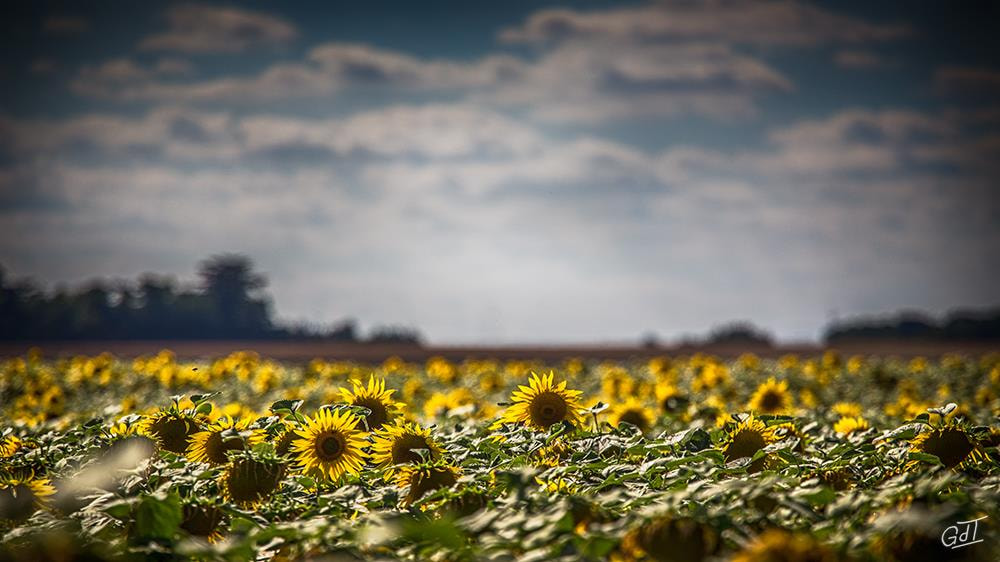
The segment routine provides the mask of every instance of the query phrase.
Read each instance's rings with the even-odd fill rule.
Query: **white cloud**
[[[145,37],[140,44],[140,49],[154,51],[173,51],[189,53],[235,53],[258,47],[282,45],[291,41],[298,35],[295,27],[285,20],[268,14],[234,8],[212,6],[197,4],[184,4],[171,7],[167,12],[169,27],[167,31]]]
[[[899,24],[874,24],[803,3],[782,1],[750,2],[736,1],[692,2],[667,1],[636,8],[624,8],[584,12],[566,9],[549,9],[536,12],[522,25],[506,29],[499,35],[504,41],[534,43],[556,42],[574,38],[627,40],[640,42],[661,41],[704,41],[767,46],[809,46],[824,43],[857,43],[901,38],[912,31],[906,26]]]

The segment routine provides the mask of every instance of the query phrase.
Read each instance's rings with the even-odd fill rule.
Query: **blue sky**
[[[668,338],[700,332],[729,319],[750,319],[786,339],[814,338],[831,315],[879,314],[910,307],[934,312],[1000,303],[1000,206],[996,184],[1000,151],[1000,50],[996,8],[988,4],[723,2],[415,3],[28,3],[8,9],[0,66],[0,261],[9,272],[53,283],[158,271],[191,280],[197,260],[223,250],[247,253],[267,272],[281,318],[318,321],[354,316],[365,326],[388,323],[416,325],[434,342],[577,342],[633,339],[650,330]]]

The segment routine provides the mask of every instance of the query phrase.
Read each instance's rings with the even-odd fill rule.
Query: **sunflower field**
[[[393,358],[375,365],[317,360],[304,364],[280,363],[245,351],[211,361],[181,361],[168,351],[128,361],[105,355],[48,361],[36,352],[0,363],[0,560],[497,560],[820,561],[1000,560],[995,530],[1000,511],[1000,355],[906,360],[887,357],[785,357],[768,361],[748,354],[733,361],[700,355],[609,363],[569,360],[557,364],[433,358],[420,365]],[[947,540],[949,527],[966,533],[960,540]]]

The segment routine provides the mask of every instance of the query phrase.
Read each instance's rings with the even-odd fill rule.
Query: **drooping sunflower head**
[[[190,535],[204,539],[212,543],[217,542],[223,538],[221,527],[226,515],[218,506],[208,503],[193,502],[185,504],[182,509],[183,517],[180,527]]]
[[[365,417],[368,429],[375,430],[392,421],[401,414],[405,404],[393,400],[392,395],[396,390],[385,388],[385,380],[370,374],[367,385],[363,385],[356,380],[352,380],[353,389],[341,388],[340,391],[344,402],[352,405],[366,408],[370,411]]]
[[[661,562],[701,561],[712,555],[720,545],[718,534],[710,527],[691,519],[675,519],[667,517],[662,517],[637,525],[626,534],[619,548],[624,560],[653,560]]]
[[[863,417],[843,417],[835,423],[833,427],[834,431],[842,435],[846,436],[856,432],[861,432],[870,428],[869,423]]]
[[[730,431],[723,450],[725,461],[729,462],[736,459],[751,458],[759,451],[775,440],[774,430],[768,427],[761,421],[750,415],[743,419]],[[762,457],[748,466],[747,472],[756,472],[762,469],[765,458]]]
[[[772,376],[756,389],[750,400],[748,407],[751,411],[767,414],[778,414],[787,412],[792,407],[792,397],[788,390],[788,385],[787,381],[777,382]]]
[[[442,455],[442,450],[432,437],[430,431],[416,423],[403,423],[387,424],[374,432],[371,459],[379,468],[384,469],[387,478],[391,477],[394,471],[393,466],[406,463],[413,464],[425,461],[438,461]],[[425,450],[425,458],[420,455],[416,450]]]
[[[254,436],[245,437],[243,434],[247,432],[253,420],[246,418],[238,420],[227,417],[223,417],[207,426],[203,430],[192,435],[190,439],[187,451],[187,457],[192,461],[218,465],[228,462],[227,452],[243,450],[254,441]]]
[[[922,432],[911,441],[911,452],[930,454],[936,456],[945,468],[960,468],[968,466],[984,459],[985,455],[973,437],[961,423],[952,421],[930,430]],[[919,461],[914,460],[907,463],[907,468],[912,469],[919,465]]]
[[[555,384],[553,380],[555,374],[551,373],[540,377],[532,372],[528,386],[520,385],[511,395],[511,404],[493,427],[497,427],[503,423],[523,423],[532,428],[544,430],[557,423],[564,422],[577,426],[583,419],[581,413],[582,405],[580,401],[581,392],[576,390],[567,390],[565,381]]]
[[[17,475],[8,475],[0,477],[0,521],[7,521],[20,522],[26,520],[38,509],[47,505],[47,498],[55,493],[55,489],[47,478],[36,478],[32,473]]]
[[[764,532],[741,551],[734,555],[730,562],[783,562],[787,561],[806,562],[836,562],[839,558],[836,553],[810,536],[803,534],[793,534],[783,530],[773,529]]]
[[[168,409],[158,411],[141,422],[138,429],[139,433],[155,440],[161,449],[180,455],[186,452],[190,437],[201,430],[201,422],[193,416],[181,410]]]
[[[366,444],[366,434],[357,428],[362,418],[352,412],[344,410],[334,411],[322,408],[313,418],[308,418],[302,428],[296,430],[297,438],[291,442],[291,453],[305,472],[319,474],[331,481],[337,481],[346,473],[359,474],[366,455],[362,449]]]
[[[278,488],[285,473],[286,467],[281,460],[258,455],[239,453],[226,467],[219,479],[219,486],[224,497],[228,500],[242,506],[256,506],[268,500],[273,493]]]
[[[411,505],[424,496],[429,493],[442,488],[448,488],[456,484],[460,475],[460,470],[454,466],[440,462],[431,464],[409,465],[403,467],[396,476],[396,485],[402,489],[409,488],[402,502],[405,505]]]
[[[630,397],[624,401],[611,407],[609,414],[609,421],[611,425],[617,428],[623,421],[636,427],[643,433],[648,432],[656,422],[656,416],[655,412],[640,401],[634,397]]]

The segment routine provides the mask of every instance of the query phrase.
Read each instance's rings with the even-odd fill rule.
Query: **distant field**
[[[0,342],[0,358],[24,355],[31,347],[40,347],[46,356],[92,355],[107,351],[121,357],[132,357],[155,354],[162,349],[171,349],[179,358],[199,358],[224,356],[234,351],[252,349],[261,355],[286,361],[307,361],[315,358],[336,359],[369,362],[396,356],[408,361],[421,361],[437,356],[458,360],[470,357],[505,359],[531,359],[554,360],[574,357],[613,360],[632,358],[646,358],[664,355],[688,355],[699,352],[732,359],[746,352],[773,359],[788,354],[811,356],[822,354],[827,348],[811,344],[792,344],[773,347],[745,345],[720,345],[643,347],[618,344],[570,345],[447,346],[431,345],[427,346],[329,343],[313,341],[79,341],[57,342]],[[1000,351],[1000,343],[880,341],[847,343],[831,347],[846,355],[885,355],[938,357],[950,353],[957,353],[976,356]]]

